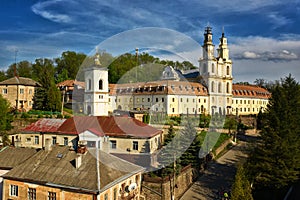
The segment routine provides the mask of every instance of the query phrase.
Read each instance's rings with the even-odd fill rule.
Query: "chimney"
[[[87,142],[83,140],[79,141],[78,142],[77,154],[85,154],[87,151]]]
[[[45,145],[44,150],[47,151],[51,151],[51,145],[52,147],[51,142],[51,141],[48,137],[45,141]]]
[[[77,154],[77,157],[75,159],[75,167],[76,169],[80,168],[80,167],[82,163],[82,154]]]

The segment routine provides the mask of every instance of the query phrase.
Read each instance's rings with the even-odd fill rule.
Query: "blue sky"
[[[155,27],[173,30],[176,34],[166,37],[160,36],[162,40],[166,42],[166,46],[160,46],[160,50],[175,50],[182,53],[183,57],[193,57],[192,61],[196,62],[201,57],[201,53],[188,45],[176,46],[180,40],[176,40],[176,36],[183,34],[202,45],[204,28],[209,24],[213,29],[214,42],[217,48],[218,42],[223,26],[229,43],[230,53],[233,63],[234,81],[247,81],[252,82],[257,78],[272,80],[278,79],[290,73],[300,81],[300,0],[288,0],[284,1],[278,0],[233,0],[229,1],[219,0],[212,1],[208,0],[176,0],[172,1],[156,0],[151,1],[139,0],[53,0],[49,1],[27,0],[1,0],[0,5],[0,56],[0,69],[5,69],[15,61],[15,50],[17,49],[17,61],[26,60],[33,62],[37,58],[50,58],[59,57],[63,51],[69,50],[89,54],[99,43],[103,44],[118,34],[120,43],[112,44],[119,47],[119,52],[134,50],[136,46],[134,37],[129,34],[121,41],[122,32],[147,27]],[[145,49],[150,46],[153,32],[142,37],[141,41],[145,42]],[[177,59],[169,55],[161,58]]]

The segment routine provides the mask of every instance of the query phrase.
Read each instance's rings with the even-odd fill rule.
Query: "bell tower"
[[[231,114],[232,90],[232,63],[229,57],[229,52],[227,44],[227,39],[223,31],[220,41],[219,48],[217,49],[218,57],[214,57],[214,47],[212,35],[212,27],[206,27],[204,34],[204,41],[202,47],[202,57],[199,61],[199,68],[203,83],[207,88],[209,92],[209,105],[210,103],[209,111],[211,115],[216,113],[223,114]]]
[[[85,81],[84,104],[84,112],[86,115],[97,116],[108,116],[108,101],[109,97],[108,80],[108,70],[106,67],[102,67],[100,62],[99,55],[100,54],[96,53],[94,63],[93,65],[89,67],[84,71]]]

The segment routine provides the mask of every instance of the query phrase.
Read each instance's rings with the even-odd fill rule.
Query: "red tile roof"
[[[267,99],[271,97],[271,93],[267,90],[261,87],[254,85],[247,85],[237,84],[233,84],[232,93],[234,97],[245,97],[262,98]]]
[[[26,127],[21,131],[26,132],[40,132],[49,133],[53,133],[57,132],[57,129],[62,125],[65,120],[66,119],[48,119],[44,118],[32,123]]]
[[[116,137],[122,137],[145,138],[149,138],[161,133],[161,131],[138,120],[130,117],[112,116],[77,116],[68,119],[56,130],[60,133],[69,134],[77,134],[81,133],[86,130],[90,129],[98,132],[103,133],[107,136]]]

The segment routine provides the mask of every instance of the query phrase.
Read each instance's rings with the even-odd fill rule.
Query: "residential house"
[[[14,168],[3,176],[3,199],[9,199],[13,200],[20,199],[29,199],[34,200],[38,199],[61,200],[75,199],[90,200],[95,200],[122,199],[126,200],[133,199],[138,200],[140,196],[141,179],[141,175],[144,169],[138,166],[108,154],[98,149],[87,151],[86,147],[82,146],[75,151],[67,146],[48,145],[48,141],[46,148],[41,150],[29,159]]]
[[[0,200],[2,200],[2,196],[3,182],[2,175],[6,174],[7,173],[12,169],[18,165],[22,163],[34,155],[37,151],[36,149],[32,148],[24,148],[6,147],[2,147],[4,148],[0,149]]]
[[[33,98],[35,90],[39,85],[37,82],[29,78],[19,77],[16,76],[9,79],[0,82],[0,91],[3,97],[7,99],[11,106],[12,107],[20,111],[27,111],[32,109],[33,103]]]

